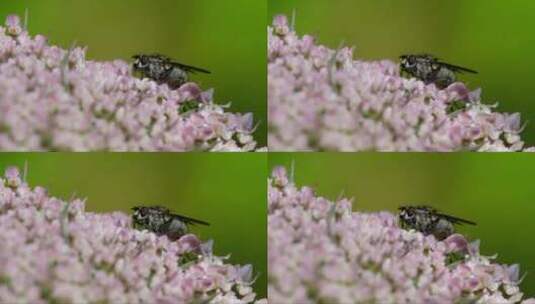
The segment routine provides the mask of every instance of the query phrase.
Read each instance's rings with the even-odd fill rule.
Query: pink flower
[[[432,236],[425,236],[419,232],[402,230],[399,226],[397,216],[388,212],[370,213],[352,212],[351,200],[343,199],[335,202],[316,196],[309,187],[299,188],[289,180],[284,168],[277,167],[268,181],[268,299],[275,303],[489,303],[520,303],[523,295],[519,288],[519,265],[508,266],[495,263],[492,258],[480,255],[478,241],[470,244],[461,234],[455,234],[442,241],[438,241]],[[528,299],[524,303],[531,303],[534,299]]]
[[[269,149],[275,151],[364,151],[368,150],[385,151],[522,151],[524,143],[519,135],[522,129],[519,113],[509,114],[494,111],[493,106],[482,104],[480,98],[481,90],[470,91],[463,83],[458,82],[441,91],[434,84],[426,85],[417,79],[400,77],[398,64],[387,60],[366,62],[353,59],[353,49],[345,47],[335,50],[316,44],[313,38],[307,35],[300,37],[289,27],[285,16],[280,15],[274,18],[273,25],[268,28],[268,93]]]
[[[0,285],[0,303],[84,303],[88,302],[125,303],[190,303],[194,302],[225,303],[253,303],[256,296],[252,289],[252,267],[227,264],[224,257],[213,256],[211,241],[203,243],[194,234],[188,234],[173,242],[164,236],[160,237],[148,231],[133,230],[129,216],[120,212],[101,214],[86,212],[84,208],[85,202],[78,199],[68,202],[49,196],[44,188],[30,188],[21,178],[17,169],[12,167],[6,170],[4,177],[0,179]]]
[[[133,77],[130,66],[124,61],[97,62],[85,59],[86,48],[76,47],[66,50],[48,44],[45,37],[38,35],[32,38],[21,26],[18,16],[10,15],[7,19],[4,27],[0,27],[0,150],[49,150],[82,151],[108,150],[115,151],[253,151],[257,149],[252,134],[254,130],[251,113],[243,114],[227,112],[224,107],[213,102],[213,90],[203,91],[196,83],[190,82],[173,91],[166,85],[159,85],[152,81]]]

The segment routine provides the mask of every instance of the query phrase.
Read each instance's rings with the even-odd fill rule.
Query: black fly
[[[209,223],[203,221],[188,217],[172,213],[171,213],[169,209],[161,206],[137,206],[132,208],[133,212],[132,219],[134,228],[141,230],[148,230],[157,234],[158,235],[167,235],[170,240],[175,240],[186,234],[188,231],[188,225],[200,224],[203,225],[209,225]]]
[[[477,73],[477,71],[467,68],[443,62],[431,55],[427,54],[415,54],[411,55],[404,55],[400,56],[400,71],[425,82],[427,84],[433,83],[440,88],[445,88],[456,81],[456,73],[461,73],[465,72],[470,73]]]
[[[476,223],[471,221],[438,212],[436,209],[426,206],[401,206],[399,216],[401,227],[405,229],[413,229],[422,233],[425,235],[434,235],[439,240],[443,240],[455,232],[454,225],[467,224],[472,225],[476,225]]]
[[[206,73],[210,73],[210,71],[200,68],[172,61],[169,57],[159,54],[138,54],[131,57],[135,60],[133,64],[133,70],[141,73],[143,77],[149,78],[160,84],[166,83],[171,89],[175,89],[179,87],[183,84],[188,81],[188,73],[193,73],[197,72]]]

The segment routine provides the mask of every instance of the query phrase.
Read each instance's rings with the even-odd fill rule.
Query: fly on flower
[[[399,215],[400,224],[403,229],[413,229],[422,233],[425,235],[434,235],[436,239],[443,240],[455,232],[454,224],[462,224],[477,225],[474,222],[445,214],[439,212],[433,208],[426,206],[401,206]]]
[[[400,71],[425,82],[427,84],[433,83],[440,88],[445,88],[456,81],[456,73],[461,73],[465,72],[472,73],[477,73],[477,71],[467,68],[443,62],[431,55],[427,54],[415,54],[411,55],[404,55],[400,56]]]
[[[133,64],[133,70],[141,73],[143,77],[149,78],[160,84],[166,83],[171,89],[177,89],[183,84],[188,81],[188,73],[193,73],[197,72],[206,73],[210,73],[210,71],[200,68],[172,61],[169,57],[159,54],[138,54],[131,57],[135,60]]]
[[[134,228],[140,230],[148,230],[157,234],[158,235],[166,235],[170,240],[175,240],[186,234],[188,231],[188,225],[200,224],[203,225],[210,225],[207,222],[172,213],[169,209],[161,206],[137,206],[132,208],[133,212],[132,219]]]

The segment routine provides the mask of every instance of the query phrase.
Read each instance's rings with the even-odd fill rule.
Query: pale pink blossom
[[[0,267],[0,303],[230,303],[253,303],[256,297],[252,287],[253,277],[251,265],[232,265],[225,262],[225,258],[212,254],[212,241],[203,242],[192,234],[185,235],[176,241],[171,241],[165,236],[159,236],[146,230],[140,231],[132,228],[130,217],[123,212],[97,213],[84,211],[85,201],[77,199],[68,202],[49,195],[43,187],[31,188],[23,179],[16,168],[9,168],[0,180]]]
[[[6,18],[5,27],[0,27],[0,150],[81,151],[109,150],[114,151],[254,151],[257,147],[253,137],[254,125],[252,113],[240,114],[226,111],[225,106],[213,102],[213,90],[203,90],[196,83],[190,82],[173,91],[166,85],[159,85],[152,80],[135,78],[128,63],[122,60],[99,62],[86,59],[86,48],[74,47],[68,50],[47,43],[46,38],[40,35],[33,37],[21,27],[19,17],[12,15]]]
[[[352,211],[352,202],[347,199],[332,201],[316,195],[310,187],[298,187],[289,179],[284,168],[278,166],[268,180],[268,299],[274,303],[413,303],[520,303],[523,297],[518,285],[520,281],[518,265],[503,265],[480,253],[478,241],[469,242],[461,234],[453,234],[442,242],[414,230],[408,231],[399,228],[397,216],[389,212],[365,213]],[[523,303],[532,303],[532,298]]]
[[[268,146],[271,151],[372,151],[518,151],[523,149],[524,144],[520,136],[522,126],[519,113],[510,114],[497,112],[494,106],[481,103],[480,90],[471,91],[461,82],[454,83],[442,91],[433,84],[427,85],[417,79],[400,77],[398,64],[389,60],[373,61],[354,60],[353,48],[345,47],[335,50],[316,43],[311,35],[300,36],[289,27],[286,16],[275,16],[272,26],[268,27],[268,119],[269,123]]]

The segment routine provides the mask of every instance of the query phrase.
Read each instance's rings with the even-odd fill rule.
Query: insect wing
[[[438,213],[436,215],[442,218],[444,218],[454,224],[463,224],[476,225],[476,223],[471,221],[456,217],[444,214]]]
[[[192,73],[199,72],[210,74],[211,72],[205,69],[196,67],[194,66],[186,65],[181,63],[175,62],[169,62],[173,65],[188,72],[194,72]]]
[[[474,70],[467,68],[443,62],[436,62],[439,64],[455,72],[465,72],[477,74],[478,72]]]
[[[186,223],[187,224],[199,224],[208,226],[211,225],[207,222],[200,220],[184,216],[176,214],[171,214],[172,217],[180,220]]]

